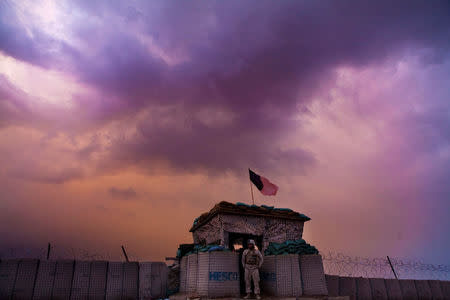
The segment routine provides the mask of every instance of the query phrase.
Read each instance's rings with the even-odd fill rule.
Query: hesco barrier
[[[39,267],[34,288],[33,299],[37,300],[41,300],[51,299],[52,295],[52,290],[54,283],[56,267],[56,261],[40,261]]]
[[[52,293],[53,299],[69,299],[70,297],[72,285],[74,271],[74,267],[75,261],[73,260],[61,260],[57,261],[54,284],[53,286]]]
[[[300,267],[301,275],[301,279],[303,290],[303,295],[327,295],[328,293],[324,271],[323,267],[322,258],[320,255],[315,254],[313,255],[300,255],[299,258]]]
[[[300,275],[300,271],[297,254],[287,254],[283,255],[276,255],[264,256],[264,261],[260,271],[260,275],[261,289],[264,294],[275,296],[291,297],[302,296],[302,289]]]
[[[106,300],[110,300],[121,299],[122,293],[123,271],[123,263],[121,262],[110,262],[108,266],[107,282],[106,293]]]
[[[334,296],[337,287],[339,296],[350,296],[350,299],[374,299],[387,300],[396,299],[400,300],[411,299],[450,299],[450,291],[446,291],[444,288],[450,286],[450,281],[424,280],[405,280],[374,278],[365,278],[343,277],[326,275],[326,279],[328,287],[329,296]]]
[[[87,261],[76,261],[75,263],[73,280],[72,283],[71,296],[71,300],[86,299],[88,295],[89,289],[89,284],[91,272],[91,262]]]
[[[0,262],[0,299],[6,299],[10,298],[13,294],[14,285],[18,266],[20,260],[5,260]]]
[[[134,262],[78,261],[68,260],[52,261],[29,259],[0,260],[0,299],[55,299],[59,300],[78,299],[156,299],[167,297],[167,286],[168,268],[165,263],[159,262],[138,263]]]
[[[351,277],[340,277],[339,280],[339,296],[349,296],[351,300],[355,300],[356,298],[356,279]]]
[[[401,291],[399,280],[393,279],[385,279],[386,288],[388,296],[389,299],[402,300],[402,289]]]
[[[430,286],[427,280],[415,280],[414,283],[415,283],[418,299],[432,299],[432,294]]]
[[[413,300],[418,299],[417,294],[416,288],[413,280],[399,280],[400,286],[402,293],[402,295],[404,299]]]
[[[155,299],[166,298],[167,294],[168,272],[168,268],[165,263],[161,262],[145,262],[139,264],[139,299]]]
[[[187,257],[185,256],[183,256],[180,261],[180,282],[179,291],[183,293],[187,291]]]
[[[39,260],[35,259],[22,259],[19,263],[17,271],[13,293],[15,299],[32,299],[33,294],[33,290],[35,281],[37,268],[38,268]]]
[[[187,261],[186,286],[186,290],[189,294],[189,292],[194,292],[197,290],[198,264],[198,254],[191,254],[187,256]]]
[[[357,290],[356,295],[356,299],[360,300],[371,299],[372,299],[372,296],[370,283],[368,278],[357,278],[356,281],[356,286]]]
[[[139,264],[136,262],[126,262],[125,264],[124,262],[123,273],[123,280],[122,295],[122,299],[136,299],[138,298],[138,294],[139,268]]]
[[[442,292],[445,299],[448,300],[450,299],[450,281],[441,281],[440,283]]]
[[[89,283],[89,290],[88,295],[89,299],[104,299],[106,291],[106,281],[108,262],[104,261],[93,261],[91,264],[90,278]]]
[[[444,299],[442,290],[441,289],[440,282],[437,280],[428,280],[432,294],[435,300],[436,299],[440,300]]]
[[[371,278],[369,279],[372,293],[372,298],[375,299],[384,300],[388,300],[388,297],[385,282],[383,278]]]
[[[329,296],[333,296],[334,297],[339,296],[339,276],[331,275],[325,275],[327,285],[328,293]]]
[[[234,252],[215,252],[202,252],[198,254],[198,276],[197,291],[199,295],[213,298],[216,297],[240,297],[239,262],[239,254]]]

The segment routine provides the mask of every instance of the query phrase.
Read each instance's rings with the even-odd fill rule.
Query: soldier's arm
[[[241,262],[244,268],[245,268],[245,258],[248,252],[247,250],[243,250],[245,251],[243,252]]]
[[[262,265],[264,260],[263,256],[259,250],[258,251],[258,255],[260,258],[259,263],[259,267],[258,265],[259,269]]]

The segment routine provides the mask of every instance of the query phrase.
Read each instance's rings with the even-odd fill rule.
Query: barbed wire
[[[353,256],[330,251],[328,252],[321,252],[325,273],[330,275],[334,275],[356,277],[385,278],[395,278],[392,270],[387,258],[373,258]],[[401,258],[390,258],[393,267],[399,279],[423,279],[450,280],[450,265],[434,264],[428,264],[423,262]]]
[[[371,258],[367,257],[353,256],[341,253],[330,251],[327,252],[321,251],[325,273],[331,275],[373,278],[394,278],[394,275],[386,257]],[[399,279],[425,279],[450,280],[450,265],[436,264],[430,264],[414,260],[394,257],[390,258],[394,269]],[[123,261],[124,259],[119,246],[112,256],[111,253],[100,253],[80,248],[72,248],[60,247],[52,245],[50,257],[52,259],[100,260],[119,261]],[[17,258],[31,258],[46,259],[46,248],[17,247],[15,248],[6,248],[0,249],[0,259]],[[127,253],[130,261],[142,261],[142,258],[136,255],[127,248]]]

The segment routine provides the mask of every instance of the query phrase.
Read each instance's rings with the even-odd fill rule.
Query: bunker
[[[234,204],[224,201],[215,205],[210,211],[203,214],[195,220],[190,232],[192,232],[194,243],[203,245],[212,244],[216,244],[234,250],[241,248],[247,248],[247,239],[254,239],[259,249],[263,251],[268,247],[270,242],[281,243],[291,240],[296,240],[302,238],[304,223],[311,218],[287,208],[278,208],[264,205],[260,206],[241,203]]]
[[[262,292],[268,295],[297,297],[303,295],[303,285],[307,295],[327,295],[326,283],[321,260],[317,250],[302,239],[304,223],[311,219],[305,215],[287,208],[277,208],[265,205],[250,205],[239,202],[235,204],[223,201],[217,204],[209,211],[196,218],[190,230],[193,236],[193,244],[180,245],[179,254],[180,262],[180,291],[203,295],[213,296],[211,286],[217,291],[227,284],[228,294],[214,292],[214,296],[237,296],[245,292],[244,275],[244,270],[240,262],[244,250],[249,239],[255,240],[256,246],[264,256],[264,263],[260,271]],[[231,254],[222,256],[210,256],[209,266],[213,260],[214,272],[200,280],[200,269],[204,268],[200,259],[202,252],[214,252],[220,250]],[[190,281],[191,277],[186,274],[198,274],[197,285]],[[313,253],[315,264],[311,265],[306,257]],[[195,254],[199,254],[198,263],[188,263],[193,259]],[[217,279],[217,274],[234,274],[225,278]],[[306,274],[301,274],[302,268]],[[198,286],[203,282],[203,287]]]

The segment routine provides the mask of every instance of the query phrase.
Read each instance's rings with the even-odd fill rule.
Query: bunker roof
[[[222,201],[214,206],[209,212],[204,213],[194,220],[193,226],[191,227],[190,232],[194,231],[206,223],[215,216],[219,214],[227,214],[247,216],[252,216],[270,218],[288,219],[291,220],[301,221],[305,222],[311,219],[305,215],[288,208],[276,208],[273,206],[269,206],[263,205],[259,206],[255,205],[249,205],[244,203],[238,202],[235,204],[226,201]]]

